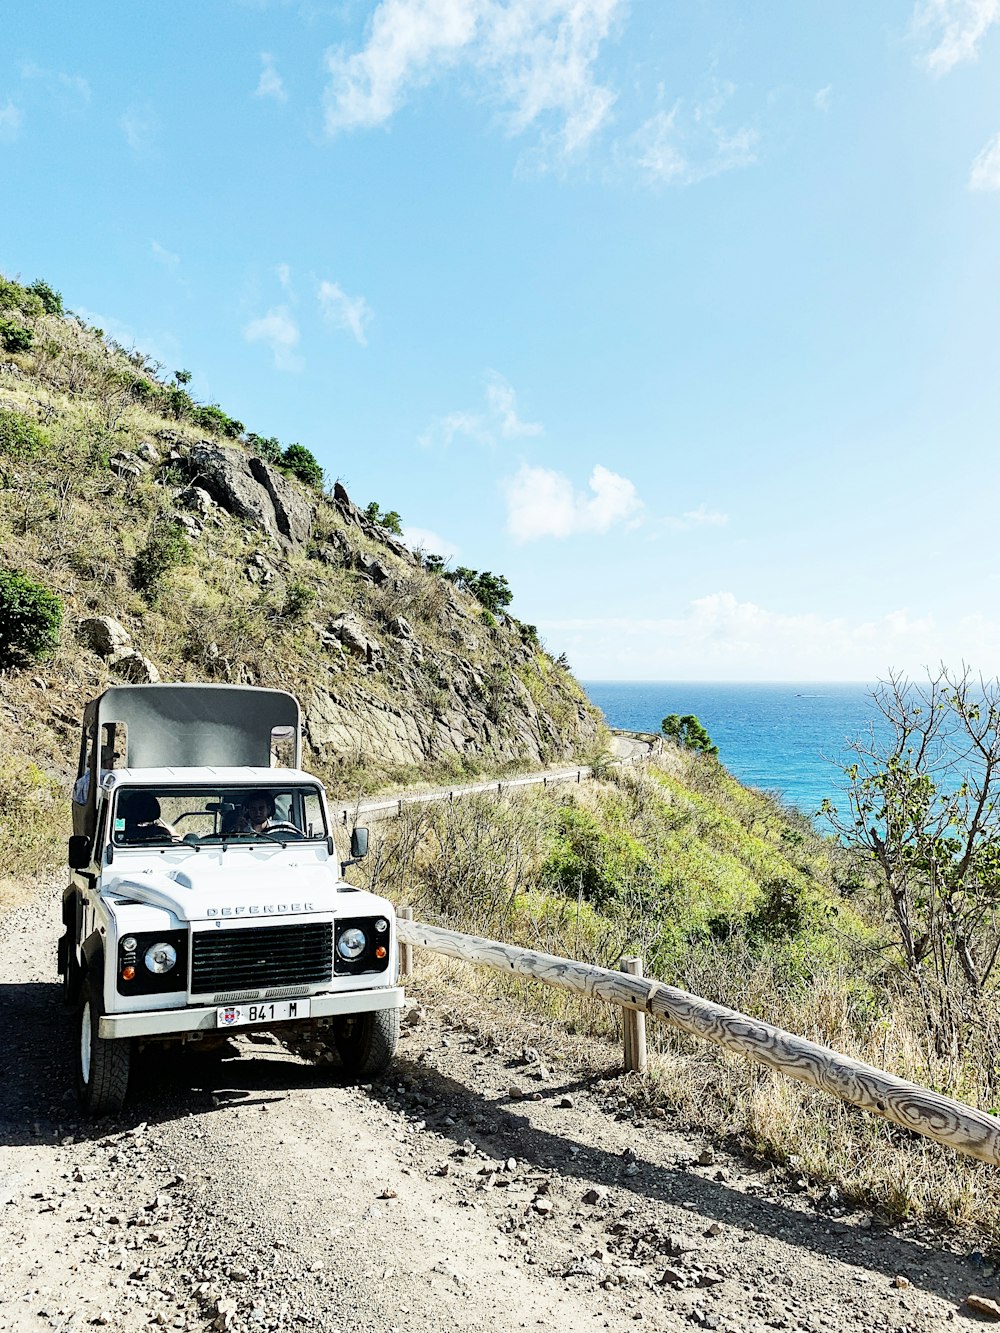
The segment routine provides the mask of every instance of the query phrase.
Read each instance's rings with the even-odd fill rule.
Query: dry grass
[[[834,1185],[847,1201],[881,1209],[889,1216],[976,1227],[1000,1244],[1000,1203],[993,1168],[971,1161],[787,1078],[654,1022],[647,1029],[653,1058],[649,1079],[629,1085],[638,1114],[660,1106],[678,1126],[711,1130],[753,1155],[787,1163],[816,1191]],[[538,874],[556,834],[560,805],[569,797],[590,811],[614,810],[623,780],[634,806],[657,779],[637,774],[570,792],[524,792],[441,807],[413,808],[378,826],[368,869],[372,882],[399,903],[411,903],[420,919],[607,966],[642,948],[643,924],[627,911],[617,916],[545,890]],[[996,1111],[1000,1094],[994,1077],[999,1011],[985,1015],[974,1044],[960,1063],[936,1058],[901,977],[887,966],[874,924],[866,926],[851,909],[857,928],[845,936],[846,917],[828,917],[829,936],[811,956],[795,939],[757,948],[742,934],[690,939],[662,979],[978,1107]],[[519,1023],[542,1023],[557,1041],[604,1041],[605,1061],[621,1040],[621,1015],[614,1007],[517,977],[418,951],[418,989],[473,1017],[488,1032],[517,1031]],[[741,792],[729,794],[758,839],[787,844],[785,814],[767,799]],[[727,805],[728,783],[716,784],[716,813],[687,831],[692,845],[705,833],[717,844],[734,805]],[[794,846],[798,861],[814,868],[833,853],[813,834]],[[672,791],[672,804],[696,806],[703,790]],[[744,845],[747,857],[762,855],[759,846]],[[823,892],[833,898],[828,876]]]

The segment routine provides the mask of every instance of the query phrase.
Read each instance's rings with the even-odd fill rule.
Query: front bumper
[[[114,1039],[151,1036],[207,1030],[225,1030],[234,1034],[246,1028],[218,1029],[216,1017],[219,1005],[204,1007],[104,1015],[100,1018],[99,1034],[102,1039]],[[335,994],[323,994],[304,997],[310,999],[310,1019],[402,1008],[404,1003],[403,988],[394,987],[368,991],[352,991]]]

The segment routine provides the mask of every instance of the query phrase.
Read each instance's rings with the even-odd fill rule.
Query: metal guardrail
[[[401,814],[405,806],[424,803],[449,802],[470,794],[503,792],[534,785],[549,786],[567,782],[580,783],[595,776],[593,768],[587,764],[575,767],[532,774],[505,779],[464,785],[427,792],[406,794],[350,804],[340,804],[332,807],[332,814],[335,820],[345,826],[352,820],[356,821],[362,815],[379,818]],[[612,761],[613,766],[625,766],[643,762],[651,756],[643,754]]]
[[[641,1016],[647,1014],[693,1036],[705,1039],[966,1155],[1000,1166],[1000,1120],[992,1115],[756,1019],[646,977],[598,967],[413,921],[411,909],[402,909],[397,924],[403,967],[408,966],[408,952],[414,945],[454,958],[535,979],[551,986],[583,994]],[[626,1062],[631,1040],[634,1052],[638,1034],[634,1027],[626,1033]]]

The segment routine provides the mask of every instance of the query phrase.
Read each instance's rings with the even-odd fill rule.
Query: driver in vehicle
[[[254,792],[248,796],[242,808],[240,819],[233,830],[234,834],[247,833],[263,834],[274,826],[275,804],[273,796],[265,792]]]

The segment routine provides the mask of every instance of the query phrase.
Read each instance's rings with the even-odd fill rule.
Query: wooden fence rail
[[[993,1165],[1000,1165],[1000,1118],[904,1080],[808,1040],[650,978],[605,969],[401,918],[398,922],[399,941],[455,958],[532,978],[546,984],[654,1016],[691,1035],[706,1039],[953,1149]]]

